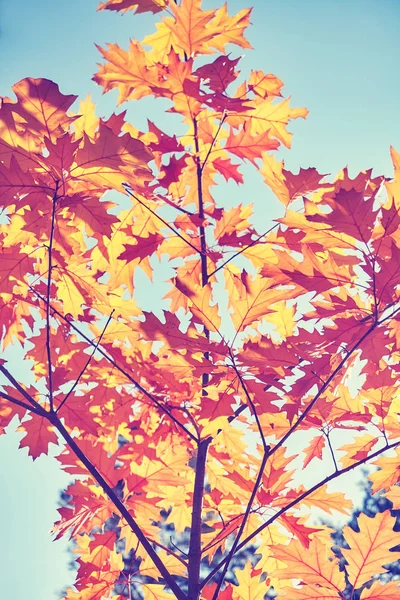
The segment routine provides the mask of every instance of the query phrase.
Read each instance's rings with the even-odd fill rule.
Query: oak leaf
[[[356,590],[376,575],[385,572],[383,565],[397,560],[400,556],[400,552],[390,552],[390,549],[397,545],[397,536],[393,531],[393,527],[395,523],[395,518],[391,516],[389,510],[382,513],[378,513],[372,518],[366,516],[365,514],[361,513],[358,519],[359,532],[354,531],[350,526],[344,526],[343,534],[351,549],[342,549],[342,552],[348,564],[346,568],[350,582]]]
[[[19,429],[26,432],[18,447],[22,448],[27,447],[29,456],[31,456],[34,460],[42,454],[47,454],[49,443],[57,444],[58,439],[53,427],[44,417],[36,415],[32,415],[31,419],[20,426]]]

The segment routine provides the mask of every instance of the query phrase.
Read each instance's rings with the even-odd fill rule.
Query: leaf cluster
[[[199,0],[108,0],[100,9],[160,13],[155,32],[123,49],[113,43],[100,50],[103,61],[93,80],[105,90],[118,89],[120,104],[148,97],[160,99],[181,119],[182,135],[175,135],[149,120],[147,131],[140,131],[125,119],[125,111],[100,119],[89,97],[74,110],[76,96],[63,94],[52,80],[26,78],[13,87],[15,99],[3,98],[0,111],[0,186],[2,203],[0,297],[3,348],[20,343],[34,376],[29,387],[15,365],[1,361],[0,424],[2,433],[16,416],[24,436],[21,443],[34,459],[47,452],[50,442],[60,445],[59,465],[75,479],[65,492],[70,499],[54,528],[56,538],[68,533],[75,542],[78,567],[76,586],[65,593],[68,600],[133,597],[138,588],[145,600],[232,600],[264,598],[270,589],[291,599],[343,598],[347,588],[365,600],[396,598],[395,583],[372,582],[395,557],[394,519],[388,509],[372,518],[360,515],[357,531],[346,528],[345,571],[334,556],[329,528],[309,524],[314,509],[350,513],[353,504],[342,492],[333,491],[330,482],[370,460],[377,468],[370,476],[374,492],[381,491],[398,504],[399,419],[400,157],[392,150],[395,173],[393,181],[364,170],[352,180],[346,169],[331,179],[311,168],[292,173],[273,156],[280,145],[291,147],[290,121],[308,115],[305,108],[291,108],[278,77],[258,70],[239,78],[239,58],[231,58],[227,47],[251,48],[245,34],[251,14],[248,8],[231,17],[226,6],[204,11]],[[280,219],[262,229],[248,202],[225,208],[214,198],[213,187],[229,180],[243,186],[245,162],[260,173],[282,207]],[[138,304],[138,280],[144,274],[158,297],[158,316]],[[235,559],[251,543],[256,549],[256,559],[232,571]],[[186,534],[185,548],[165,537],[165,527],[171,525],[176,535]],[[159,295],[161,270],[169,291]]]

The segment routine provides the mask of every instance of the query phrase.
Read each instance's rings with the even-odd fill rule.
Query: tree
[[[76,96],[63,94],[52,80],[26,78],[12,87],[16,100],[4,98],[1,107],[2,254],[0,288],[3,345],[22,344],[36,381],[28,385],[18,366],[1,361],[2,380],[0,414],[2,431],[16,415],[25,434],[21,444],[35,460],[53,443],[60,445],[59,464],[74,477],[54,530],[56,538],[68,533],[74,541],[79,564],[75,590],[66,590],[67,600],[135,597],[198,600],[260,599],[271,593],[294,599],[344,598],[346,588],[354,599],[362,587],[361,600],[397,597],[397,583],[370,583],[397,556],[393,517],[388,509],[372,518],[360,514],[357,531],[346,529],[345,572],[333,552],[329,527],[309,525],[307,510],[350,512],[353,503],[342,493],[332,491],[327,484],[368,461],[379,468],[369,476],[374,490],[398,501],[399,461],[399,363],[400,207],[399,154],[391,150],[396,173],[393,182],[365,170],[352,180],[345,168],[332,182],[312,168],[291,172],[271,154],[282,144],[290,148],[289,121],[307,115],[306,109],[291,108],[277,77],[257,70],[239,82],[238,59],[226,54],[227,44],[250,48],[244,33],[251,17],[248,8],[231,17],[225,5],[215,10],[202,10],[201,0],[108,0],[100,9],[160,13],[156,31],[125,51],[114,44],[100,50],[104,61],[94,79],[106,91],[118,88],[120,104],[151,96],[168,104],[176,136],[150,121],[145,133],[125,121],[125,112],[100,120],[89,98],[72,111]],[[260,173],[283,206],[282,217],[262,230],[253,225],[251,204],[221,207],[211,190],[229,180],[244,184],[242,164],[248,162]],[[153,282],[153,292],[160,295],[158,316],[137,307],[136,292],[142,273]],[[320,463],[323,475],[307,488],[301,481],[303,470]],[[252,543],[256,553],[243,565],[236,559]],[[168,291],[163,300],[160,280],[168,280]],[[185,548],[176,544],[177,538],[188,540]]]

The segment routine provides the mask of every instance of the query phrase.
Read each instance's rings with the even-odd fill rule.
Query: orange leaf
[[[300,579],[305,585],[316,585],[331,590],[335,590],[339,597],[342,591],[345,587],[345,582],[344,573],[339,570],[338,560],[333,555],[325,544],[316,537],[311,540],[307,553],[302,544],[297,540],[292,540],[288,546],[279,545],[271,549],[274,557],[285,563],[286,567],[280,568],[277,572],[280,577]]]
[[[303,463],[303,469],[307,466],[313,458],[318,458],[322,461],[322,454],[324,447],[325,449],[326,440],[324,435],[320,435],[313,438],[310,442],[308,446],[304,449],[305,457]]]
[[[364,588],[359,599],[364,600],[398,600],[399,596],[399,581],[391,581],[387,583],[383,583],[379,581],[374,581],[370,588]]]

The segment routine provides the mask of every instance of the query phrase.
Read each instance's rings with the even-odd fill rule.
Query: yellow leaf
[[[295,328],[294,316],[297,309],[293,306],[288,307],[286,302],[283,300],[276,303],[273,308],[274,312],[266,316],[265,320],[275,326],[275,331],[279,338],[284,341],[289,337],[293,335]]]
[[[342,549],[342,552],[348,564],[346,567],[350,583],[357,589],[372,578],[380,573],[386,572],[383,565],[393,562],[400,558],[400,552],[390,552],[390,549],[394,547],[398,542],[398,536],[393,530],[396,520],[387,509],[385,512],[376,514],[373,518],[369,518],[365,514],[361,513],[358,519],[359,532],[355,532],[351,527],[345,526],[343,530],[343,534],[351,549]]]
[[[361,436],[356,436],[352,442],[341,447],[338,450],[342,452],[346,452],[346,455],[340,459],[341,464],[345,467],[349,466],[355,462],[363,459],[367,457],[370,451],[377,442],[379,442],[379,438],[370,434],[366,434]]]
[[[144,598],[144,600],[174,600],[175,596],[165,591],[164,585],[143,583],[142,587]]]
[[[281,545],[272,549],[274,556],[286,564],[286,567],[277,571],[279,577],[282,573],[283,577],[300,579],[305,584],[310,585],[314,584],[328,589],[335,590],[339,597],[345,586],[345,582],[344,573],[339,570],[338,561],[330,550],[327,544],[323,544],[320,539],[316,537],[311,540],[307,553],[304,551],[304,547],[298,540],[294,539],[286,546]]]
[[[395,449],[396,456],[388,457],[380,457],[372,464],[380,468],[379,470],[372,473],[368,476],[372,483],[372,493],[375,493],[381,490],[385,490],[396,484],[400,481],[400,449],[399,447]]]
[[[233,596],[234,600],[262,600],[268,590],[269,585],[264,582],[266,581],[260,582],[260,574],[254,574],[258,571],[252,567],[250,560],[248,560],[243,570],[236,570],[235,573],[236,577],[239,582],[239,586],[233,587]]]
[[[78,113],[79,117],[75,120],[73,125],[76,137],[82,137],[84,132],[91,138],[93,138],[95,133],[98,128],[99,124],[99,118],[95,114],[95,105],[92,101],[89,93],[85,100],[80,102],[79,107]]]
[[[98,46],[98,49],[107,62],[103,65],[100,65],[100,70],[93,78],[95,82],[102,86],[105,92],[115,88],[119,89],[119,98],[118,103],[120,104],[127,100],[136,100],[142,98],[151,94],[152,90],[151,86],[158,84],[159,75],[156,67],[147,63],[146,54],[144,50],[138,42],[131,40],[128,53],[115,44],[108,44],[108,49],[106,50]]]
[[[160,548],[157,553],[159,557],[162,561],[164,565],[172,575],[177,576],[184,576],[187,571],[186,566],[181,562],[173,555],[167,552]],[[146,555],[142,561],[140,565],[140,573],[142,576],[151,577],[156,580],[160,577],[159,572],[149,555]]]
[[[399,600],[400,594],[399,581],[391,581],[383,585],[380,581],[375,581],[370,588],[364,588],[360,596],[361,600]]]
[[[320,487],[312,494],[300,502],[310,507],[317,507],[331,515],[335,510],[344,514],[349,514],[353,507],[353,503],[345,497],[344,493],[338,492],[327,492],[327,485],[325,485]]]
[[[387,499],[391,501],[393,504],[393,509],[395,510],[399,510],[400,508],[400,486],[398,485],[393,485],[385,495]]]

